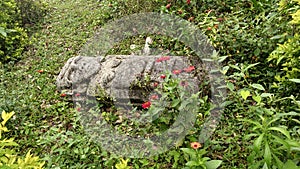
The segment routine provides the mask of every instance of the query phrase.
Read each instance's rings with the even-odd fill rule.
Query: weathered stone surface
[[[57,78],[57,86],[59,90],[66,90],[71,95],[77,93],[81,93],[90,96],[97,96],[100,90],[104,92],[109,96],[122,102],[128,102],[133,99],[138,100],[142,102],[149,99],[143,95],[143,91],[136,83],[138,79],[142,79],[146,76],[149,76],[150,91],[154,89],[150,87],[155,83],[160,83],[164,80],[159,77],[166,71],[181,70],[191,65],[191,61],[187,57],[177,56],[171,56],[169,60],[160,62],[155,61],[162,56],[144,56],[122,55],[110,55],[112,56],[100,57],[76,57],[69,59]],[[197,88],[202,80],[202,74],[196,71],[188,73],[184,71],[177,76],[184,81],[188,81],[189,85],[195,86]],[[196,68],[202,65],[199,62],[195,66],[195,61],[193,64]]]
[[[101,61],[103,58],[102,56],[96,57],[84,57],[78,56],[69,59],[62,69],[56,80],[56,83],[58,90],[66,90],[67,94],[71,95],[76,92],[77,93],[82,93],[86,92],[86,89],[88,85],[89,80],[97,73],[98,73],[101,67]]]

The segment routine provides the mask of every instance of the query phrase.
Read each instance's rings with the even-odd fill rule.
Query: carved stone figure
[[[149,92],[154,89],[154,84],[158,84],[165,80],[159,77],[167,71],[171,72],[174,70],[183,70],[193,64],[197,69],[202,65],[196,62],[192,63],[187,57],[179,56],[171,56],[166,60],[163,61],[159,60],[162,56],[146,56],[124,55],[112,55],[104,57],[101,56],[97,57],[81,57],[79,56],[69,59],[58,76],[56,82],[58,90],[64,90],[67,94],[72,95],[79,93],[83,95],[92,96],[97,96],[99,93],[104,91],[106,95],[120,102],[127,103],[133,100],[141,103],[149,99],[144,95],[145,91],[138,83],[139,80],[143,79],[147,76],[149,86],[148,91]],[[177,75],[181,80],[189,82],[187,83],[197,88],[202,81],[202,73],[198,71],[188,72],[183,71]]]

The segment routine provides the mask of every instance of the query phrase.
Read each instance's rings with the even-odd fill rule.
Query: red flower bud
[[[176,75],[180,74],[181,72],[181,70],[173,70],[172,73]]]
[[[159,99],[158,98],[158,95],[152,95],[150,98],[150,99],[155,100]]]
[[[166,7],[168,9],[170,9],[171,5],[172,4],[167,4]]]
[[[165,79],[166,78],[166,74],[165,76],[164,74],[160,76],[161,79]]]
[[[194,70],[195,70],[195,66],[189,66],[189,67],[184,69],[184,71],[188,73]]]

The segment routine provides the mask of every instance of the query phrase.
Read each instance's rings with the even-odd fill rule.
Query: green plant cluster
[[[15,1],[13,0],[4,0],[0,2],[0,11],[1,9],[0,18],[0,63],[5,62],[12,60],[16,60],[21,58],[22,50],[23,52],[24,48],[28,42],[28,38],[26,33],[24,29],[21,24],[21,19],[20,12]]]
[[[22,25],[26,27],[32,26],[32,25],[37,23],[41,21],[42,18],[46,15],[49,10],[49,8],[46,2],[41,0],[15,0],[15,1],[20,12]]]
[[[18,145],[14,140],[13,138],[3,138],[2,136],[3,132],[7,132],[9,131],[5,126],[6,122],[15,114],[14,112],[6,113],[4,110],[1,115],[3,121],[1,122],[0,127],[0,168],[5,169],[42,169],[42,168],[45,163],[40,161],[39,157],[33,156],[30,152],[29,150],[25,157],[25,158],[18,156],[16,152],[10,147],[19,146]]]
[[[300,131],[299,71],[299,1],[277,0],[242,0],[238,1],[224,0],[170,0],[166,1],[156,0],[149,1],[139,0],[66,0],[62,1],[46,0],[52,10],[36,26],[28,30],[33,40],[27,51],[23,53],[23,59],[16,65],[3,65],[0,70],[0,92],[4,94],[0,99],[0,110],[23,112],[8,124],[8,128],[16,128],[7,134],[18,141],[19,146],[15,147],[21,154],[26,154],[28,149],[32,149],[46,161],[45,168],[147,168],[151,169],[166,168],[201,168],[240,169],[246,168],[298,169],[300,165]],[[167,152],[147,158],[125,158],[121,159],[102,147],[97,141],[90,138],[85,132],[78,115],[82,108],[72,104],[67,98],[56,90],[55,79],[67,59],[76,55],[89,38],[93,37],[95,31],[109,20],[139,12],[151,12],[151,11],[176,15],[198,26],[209,39],[217,50],[220,57],[218,62],[223,64],[220,71],[224,75],[226,84],[227,96],[222,104],[225,108],[219,124],[211,137],[196,150],[189,144],[198,141],[204,122],[210,115],[212,106],[209,102],[209,96],[197,100],[199,108],[195,124],[186,136]],[[159,101],[145,104],[142,112],[152,115],[155,125],[140,125],[134,118],[140,118],[143,114],[136,111],[127,118],[123,112],[111,106],[111,102],[102,102],[103,113],[99,115],[114,129],[126,135],[145,137],[167,129],[177,117],[177,111],[190,102],[181,91],[180,80],[171,79],[162,85],[163,92],[158,96],[163,96],[171,104],[161,107]],[[178,40],[158,35],[141,35],[134,37],[129,37],[115,46],[109,54],[130,54],[135,52],[130,46],[135,45],[142,50],[146,36],[150,36],[154,40],[150,47],[170,51],[170,55],[184,55],[192,57],[196,54]],[[8,36],[12,30],[2,28],[0,33]],[[141,87],[153,84],[151,83],[141,83]]]
[[[27,30],[31,28],[35,24],[41,20],[41,19],[46,13],[48,9],[46,3],[42,1],[30,0],[4,0],[0,2],[0,8],[1,12],[0,17],[0,64],[3,63],[20,60],[22,57],[22,53],[27,46],[28,46],[30,42],[27,34],[29,34]]]
[[[287,96],[292,94],[299,95],[299,93],[294,92],[298,90],[297,86],[300,82],[300,37],[299,33],[300,27],[300,0],[293,0],[298,3],[289,2],[282,0],[280,4],[280,11],[297,11],[292,14],[291,13],[292,19],[288,24],[295,27],[293,32],[286,32],[290,37],[283,44],[279,44],[277,48],[272,52],[268,58],[268,61],[272,62],[276,67],[280,67],[275,77],[278,83],[274,83],[274,87],[281,89]],[[292,3],[288,5],[287,3]]]

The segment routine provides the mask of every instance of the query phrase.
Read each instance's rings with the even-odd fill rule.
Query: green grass
[[[92,140],[85,134],[76,111],[73,107],[73,103],[62,97],[56,89],[55,80],[67,59],[78,55],[82,46],[93,36],[95,31],[110,20],[139,11],[163,11],[169,13],[176,13],[178,9],[186,9],[186,14],[182,16],[185,20],[195,15],[195,23],[211,40],[214,46],[219,50],[221,55],[229,55],[226,64],[231,65],[226,77],[226,82],[232,82],[235,88],[229,95],[227,100],[234,102],[227,106],[220,123],[212,137],[211,141],[204,143],[208,151],[207,157],[223,161],[221,168],[246,168],[251,166],[248,158],[253,152],[253,144],[254,138],[246,141],[245,136],[254,132],[251,124],[240,120],[246,118],[260,120],[254,115],[262,108],[278,113],[285,113],[293,111],[299,113],[299,106],[288,99],[282,102],[275,101],[281,98],[271,86],[275,70],[271,68],[265,60],[268,55],[276,46],[277,40],[270,40],[270,37],[290,29],[270,31],[273,26],[283,27],[284,23],[272,22],[265,24],[257,24],[251,23],[253,13],[258,13],[264,22],[264,13],[274,12],[275,8],[268,6],[258,6],[254,12],[250,10],[252,0],[247,2],[243,7],[233,4],[224,5],[222,1],[211,2],[207,1],[208,6],[196,4],[192,9],[183,2],[174,2],[171,10],[165,10],[166,2],[124,1],[70,0],[59,1],[55,0],[47,0],[49,10],[47,14],[40,22],[28,28],[32,34],[30,38],[31,43],[19,62],[1,65],[0,74],[0,111],[5,110],[6,112],[15,111],[16,115],[7,125],[11,131],[11,135],[20,145],[19,152],[24,154],[28,149],[32,149],[35,154],[47,161],[45,168],[110,168],[120,161],[108,152],[102,149],[100,145]],[[167,152],[148,159],[130,159],[128,164],[134,168],[175,168],[183,168],[186,161],[182,156],[186,157],[178,148],[187,147],[196,139],[201,127],[201,120],[198,119],[194,130],[188,135],[179,147],[174,148]],[[299,116],[293,116],[284,119],[276,125],[285,125],[291,132],[293,140],[300,141]],[[275,94],[275,96],[263,98],[264,105],[258,105],[253,99],[243,100],[239,93],[242,88],[251,91],[251,95],[258,95],[262,92]],[[169,38],[155,37],[162,42],[161,48],[168,49],[174,49],[174,53],[187,54],[193,54],[181,46],[175,49],[176,42],[168,42]],[[130,42],[142,44],[145,35],[124,40],[112,53],[126,53]],[[233,68],[235,66],[248,65],[260,61],[261,64],[244,72],[248,77],[238,75],[239,71]],[[248,84],[257,83],[257,79],[267,89],[261,92]],[[288,157],[298,163],[299,152],[295,151]],[[251,25],[242,29],[233,30],[235,25],[243,26],[242,20]],[[261,49],[260,58],[253,58],[257,46]],[[207,30],[207,27],[212,27],[216,24],[220,25],[218,29]],[[208,8],[214,10],[210,16],[206,17]],[[225,18],[227,22],[217,22],[217,18]],[[287,160],[283,153],[280,157],[283,162]],[[208,20],[203,24],[198,23],[206,18]],[[233,43],[231,38],[236,38],[237,42]],[[263,71],[267,71],[263,76],[259,73]],[[278,14],[281,20],[287,19]],[[259,154],[258,160],[263,159]],[[148,8],[142,8],[144,4]],[[40,74],[38,70],[44,70]],[[270,117],[270,114],[263,114]],[[268,32],[266,36],[263,32]]]

